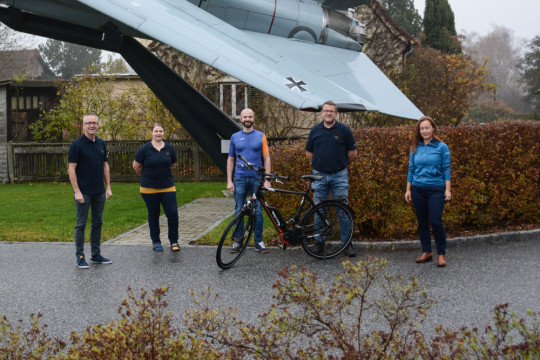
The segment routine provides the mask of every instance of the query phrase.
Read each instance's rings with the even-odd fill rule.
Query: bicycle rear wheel
[[[254,214],[248,209],[237,214],[225,229],[220,240],[217,248],[216,259],[218,266],[223,269],[228,269],[237,262],[247,247],[253,233],[254,223]]]
[[[300,223],[304,230],[301,242],[302,247],[307,254],[318,259],[332,258],[343,252],[351,243],[354,230],[354,215],[352,209],[344,203],[336,200],[328,200],[318,203],[307,211]]]

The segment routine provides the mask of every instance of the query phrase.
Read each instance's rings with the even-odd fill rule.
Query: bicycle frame
[[[259,174],[259,183],[255,191],[251,196],[251,200],[255,203],[259,201],[278,233],[284,245],[292,246],[297,244],[292,241],[294,239],[287,239],[286,235],[289,231],[294,230],[294,226],[298,224],[306,202],[309,202],[312,207],[316,205],[309,195],[311,188],[311,184],[310,180],[304,192],[271,188],[264,188],[264,179],[268,177],[277,180],[280,178],[277,174],[267,174],[262,171],[264,169],[252,169]],[[278,209],[268,204],[264,196],[264,191],[268,191],[293,195],[302,196],[302,199],[298,208],[295,216],[287,221],[284,220],[282,215]],[[251,207],[250,211],[255,211],[255,207]],[[292,222],[291,226],[287,225]],[[250,205],[246,204],[245,207]]]

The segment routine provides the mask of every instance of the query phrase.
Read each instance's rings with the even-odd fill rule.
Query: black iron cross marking
[[[307,86],[307,84],[301,80],[297,81],[292,77],[285,78],[291,83],[288,83],[284,84],[292,90],[296,87],[301,92],[307,91],[307,89],[303,86]]]

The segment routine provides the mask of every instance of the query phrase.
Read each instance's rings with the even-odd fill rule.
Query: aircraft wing
[[[184,0],[79,0],[77,1],[104,14],[151,38],[161,41],[299,109],[316,111],[327,99],[338,103],[340,111],[363,110],[376,111],[403,118],[418,119],[423,115],[363,53],[264,34],[241,31],[199,8]]]
[[[386,76],[364,53],[334,47],[318,45],[306,42],[278,37],[257,33],[250,33],[251,36],[266,44],[273,51],[286,53],[285,61],[292,65],[301,66],[310,76],[309,80],[302,80],[315,89],[323,89],[331,84],[335,85],[339,95],[330,98],[340,105],[340,109],[358,110],[355,105],[363,105],[369,111],[377,111],[393,116],[417,120],[424,115],[416,107]]]

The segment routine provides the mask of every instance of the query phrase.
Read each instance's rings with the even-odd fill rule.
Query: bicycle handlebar
[[[262,176],[267,179],[269,180],[273,180],[277,179],[289,181],[290,177],[283,176],[279,175],[276,173],[272,174],[264,173],[264,168],[262,167],[258,167],[255,165],[247,161],[247,159],[241,155],[236,156],[246,164],[240,164],[240,165],[258,172],[260,176]]]
[[[277,179],[289,181],[290,179],[290,177],[287,177],[276,174],[278,173],[270,174],[264,173],[263,176],[265,176],[268,180],[272,180]]]

